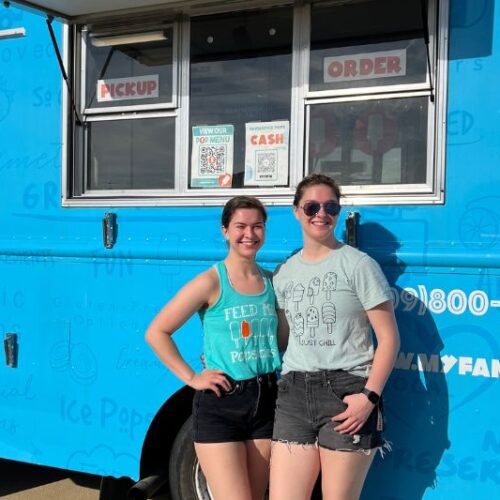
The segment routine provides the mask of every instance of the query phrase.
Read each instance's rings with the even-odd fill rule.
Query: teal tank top
[[[273,372],[280,368],[280,359],[277,342],[277,324],[276,299],[272,285],[266,274],[262,271],[265,287],[262,292],[255,294],[241,294],[232,287],[228,277],[226,268],[223,262],[219,262],[215,266],[219,276],[220,286],[220,294],[215,303],[199,312],[203,328],[205,362],[208,369],[220,369],[235,380],[242,380],[254,377],[261,374]]]

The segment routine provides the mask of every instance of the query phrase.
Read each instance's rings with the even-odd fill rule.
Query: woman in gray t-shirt
[[[294,200],[294,214],[301,225],[304,244],[302,250],[283,263],[277,270],[273,281],[278,302],[281,340],[289,339],[283,359],[283,375],[279,383],[271,463],[270,500],[309,499],[318,475],[321,470],[323,499],[359,498],[364,481],[377,449],[383,446],[383,421],[381,393],[393,367],[399,347],[399,336],[395,320],[390,290],[386,279],[377,263],[366,254],[336,240],[333,231],[338,220],[340,191],[334,180],[322,174],[312,174],[299,183]],[[372,327],[377,339],[378,348],[374,349]]]

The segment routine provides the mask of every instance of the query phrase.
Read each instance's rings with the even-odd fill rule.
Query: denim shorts
[[[193,402],[193,440],[197,443],[216,443],[245,441],[255,439],[271,439],[273,430],[274,415],[277,392],[276,374],[272,373],[241,381],[235,381],[226,376],[233,387],[219,398],[213,391],[196,391]]]
[[[344,411],[348,406],[342,401],[345,396],[361,392],[366,383],[366,378],[351,374],[342,370],[324,370],[316,372],[290,372],[284,375],[278,382],[278,396],[273,436],[273,440],[293,444],[316,444],[327,449],[343,451],[364,451],[383,446],[382,432],[383,428],[382,399],[374,408],[368,419],[357,434],[351,435],[338,433],[333,429],[341,423],[330,418]]]

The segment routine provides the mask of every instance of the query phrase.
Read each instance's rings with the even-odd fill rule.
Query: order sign
[[[406,75],[406,50],[393,50],[334,57],[328,57],[324,58],[324,83],[332,83],[389,77],[402,76]]]

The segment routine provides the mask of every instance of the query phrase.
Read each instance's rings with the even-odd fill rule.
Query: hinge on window
[[[102,218],[103,236],[103,241],[105,249],[112,249],[116,241],[117,236],[117,232],[116,213],[105,213],[103,220]]]
[[[17,333],[6,333],[4,340],[4,346],[6,361],[8,367],[16,368],[18,360],[18,348]]]
[[[345,232],[346,236],[345,240],[348,245],[357,248],[358,246],[358,236],[357,231],[358,227],[358,223],[360,215],[359,212],[349,212],[345,221],[346,230]]]

